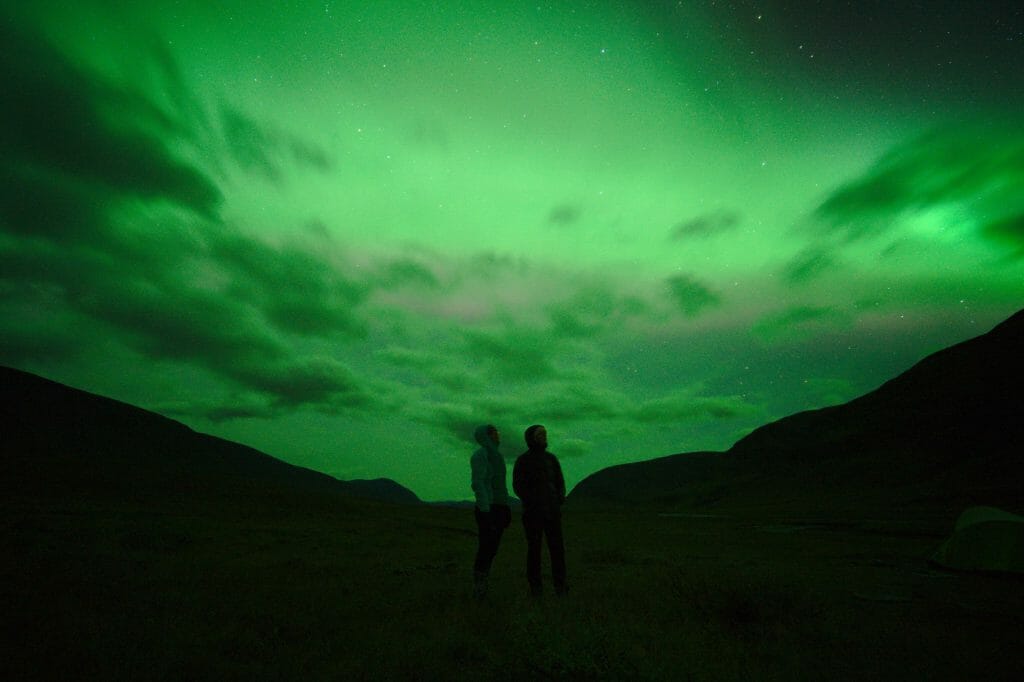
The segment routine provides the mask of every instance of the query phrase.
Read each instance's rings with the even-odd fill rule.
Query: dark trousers
[[[566,589],[566,573],[565,556],[560,515],[547,516],[524,513],[522,518],[528,546],[526,572],[531,591],[535,594],[539,594],[542,588],[541,567],[542,537],[546,537],[551,563],[552,576],[556,593],[563,593]]]
[[[496,555],[505,526],[501,511],[493,505],[491,511],[485,513],[478,509],[474,509],[478,532],[478,547],[474,563],[474,572],[487,574]]]

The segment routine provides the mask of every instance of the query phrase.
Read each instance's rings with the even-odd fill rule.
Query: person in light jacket
[[[506,467],[504,459],[498,448],[501,435],[495,426],[488,424],[477,428],[474,435],[481,447],[474,452],[471,458],[471,484],[475,497],[474,514],[478,530],[478,546],[474,562],[474,596],[480,600],[486,595],[489,572],[503,533],[510,523],[511,515],[506,479]]]

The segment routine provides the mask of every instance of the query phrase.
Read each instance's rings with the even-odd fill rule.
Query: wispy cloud
[[[579,222],[582,215],[582,209],[578,206],[574,204],[561,204],[552,208],[548,215],[548,222],[553,225],[558,226],[571,226]]]
[[[341,363],[297,351],[287,336],[358,335],[363,328],[355,311],[365,292],[329,263],[298,243],[275,245],[249,237],[218,219],[221,193],[212,175],[172,151],[171,140],[187,145],[192,118],[162,108],[145,93],[115,84],[78,66],[38,36],[21,33],[4,22],[2,37],[9,47],[8,76],[16,94],[0,113],[0,227],[3,231],[0,253],[4,276],[1,302],[9,313],[25,315],[24,301],[44,302],[56,317],[72,315],[104,325],[123,343],[148,357],[188,362],[265,396],[266,405],[278,409],[310,404],[327,409],[364,405],[369,401],[357,378]],[[72,352],[70,338],[58,334],[45,344],[51,354]],[[6,357],[25,357],[28,339],[4,341]],[[29,323],[22,328],[45,333],[45,328]]]
[[[559,376],[560,372],[553,361],[554,354],[549,340],[536,334],[532,334],[527,330],[502,330],[491,332],[475,329],[468,329],[463,334],[465,356],[486,364],[490,373],[504,381],[530,382]]]
[[[686,316],[693,317],[698,315],[707,309],[720,305],[722,301],[721,297],[696,279],[688,275],[677,275],[666,279],[669,297]]]
[[[973,229],[980,237],[1011,246],[1018,252],[1024,244],[1024,231],[1020,227],[1024,213],[1024,136],[1017,122],[997,123],[986,125],[966,125],[935,130],[895,147],[870,168],[864,176],[846,184],[834,192],[817,208],[816,215],[830,224],[850,241],[885,235],[901,227],[904,218],[955,206],[961,223],[953,227]]]
[[[784,269],[783,274],[785,281],[795,284],[808,282],[828,273],[834,272],[838,267],[837,259],[825,249],[818,247],[811,247],[798,254]]]
[[[1024,210],[986,223],[981,227],[981,234],[987,238],[997,242],[1005,243],[1013,249],[1013,257],[1024,258]]]
[[[789,341],[811,337],[823,331],[833,330],[850,324],[850,317],[834,308],[815,306],[795,306],[763,318],[755,324],[752,331],[757,336],[768,342]]]
[[[645,401],[630,412],[630,417],[637,422],[648,424],[669,424],[681,422],[693,423],[694,422],[730,419],[751,414],[752,410],[748,400],[739,396],[724,396],[708,397],[694,395],[690,392],[684,391]]]
[[[259,122],[255,118],[225,104],[221,112],[221,128],[228,151],[238,166],[278,184],[285,178],[285,169],[296,166],[308,168],[318,172],[328,172],[333,169],[334,163],[329,154],[317,145],[296,135]]]
[[[696,238],[705,238],[730,232],[738,228],[742,220],[738,213],[726,211],[720,211],[697,216],[677,223],[671,230],[669,235],[670,239],[678,241]]]
[[[7,48],[6,74],[9,102],[0,109],[0,174],[0,203],[5,229],[21,234],[64,239],[89,238],[105,225],[104,215],[110,201],[132,199],[169,201],[205,217],[214,215],[222,195],[214,182],[201,171],[175,157],[157,135],[147,131],[159,109],[139,93],[109,83],[75,65],[37,36],[26,34],[3,21],[0,36]],[[111,109],[120,112],[116,122],[108,113]],[[129,118],[134,125],[122,125]]]
[[[330,335],[336,333],[359,335],[364,331],[362,323],[353,311],[367,296],[368,286],[342,274],[343,263],[333,263],[324,256],[324,247],[330,252],[331,244],[321,245],[320,253],[313,253],[315,246],[287,242],[275,245],[246,236],[237,230],[222,229],[210,231],[207,241],[207,257],[217,264],[229,278],[226,293],[251,303],[261,310],[269,322],[281,331],[303,335]]]
[[[552,333],[562,338],[594,338],[613,329],[619,329],[635,320],[645,319],[654,314],[654,304],[638,292],[631,292],[611,281],[568,282],[563,297],[548,303],[546,307]]]

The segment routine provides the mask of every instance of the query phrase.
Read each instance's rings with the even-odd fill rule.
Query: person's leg
[[[487,579],[491,565],[496,552],[500,531],[496,533],[494,524],[491,519],[491,513],[483,513],[474,508],[475,517],[478,529],[478,546],[474,562],[474,596],[481,599],[487,592]]]
[[[483,536],[483,543],[481,559],[481,569],[488,573],[490,569],[499,545],[503,530],[496,522],[493,512],[485,516]]]
[[[545,522],[545,531],[550,557],[553,581],[556,594],[564,594],[568,591],[563,537],[560,517],[557,516]]]
[[[493,526],[491,522],[489,513],[482,513],[479,509],[474,509],[474,514],[478,530],[478,545],[474,563],[474,571],[486,574],[489,570],[494,555],[495,549]]]
[[[523,514],[523,522],[527,543],[527,556],[526,573],[531,592],[535,596],[539,596],[542,591],[541,564],[541,550],[543,530],[543,519],[535,519],[525,514]]]
[[[487,559],[488,573],[498,551],[502,537],[505,529],[496,521],[492,529],[491,537],[489,538],[490,542],[488,546],[488,561]]]
[[[511,512],[508,506],[498,505],[492,505],[493,537],[493,545],[491,548],[491,560],[495,557],[505,530],[509,525],[511,517]]]

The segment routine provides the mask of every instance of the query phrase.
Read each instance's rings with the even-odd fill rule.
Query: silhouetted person
[[[488,574],[504,530],[510,524],[511,516],[506,479],[506,467],[503,457],[499,451],[500,433],[494,425],[484,425],[475,429],[475,437],[481,446],[471,457],[471,482],[476,504],[474,513],[478,529],[478,547],[474,564],[474,596],[479,599],[486,595]]]
[[[565,499],[565,486],[561,467],[556,457],[547,451],[547,433],[544,426],[534,425],[525,430],[525,438],[529,449],[517,458],[513,472],[513,487],[523,506],[522,520],[528,545],[527,560],[527,577],[532,596],[542,595],[541,562],[541,551],[542,537],[546,537],[550,556],[553,581],[556,594],[562,595],[567,592],[565,556],[561,523],[561,507]]]

